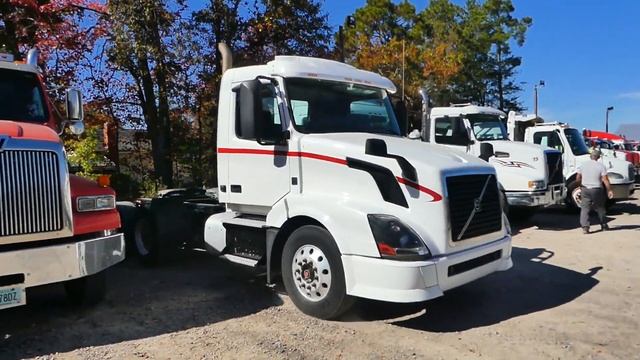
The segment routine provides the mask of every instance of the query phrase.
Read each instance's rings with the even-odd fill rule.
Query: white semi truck
[[[397,89],[387,78],[334,61],[306,57],[279,56],[265,65],[229,69],[224,72],[220,88],[217,139],[219,204],[193,199],[175,200],[168,194],[155,202],[180,202],[200,215],[194,220],[183,221],[173,214],[170,221],[162,220],[168,211],[153,212],[153,205],[142,206],[145,215],[141,219],[136,243],[151,244],[144,253],[152,253],[164,231],[150,230],[148,224],[174,224],[171,233],[192,240],[191,229],[204,226],[203,246],[232,262],[264,270],[269,284],[280,276],[293,303],[305,313],[321,318],[335,318],[348,308],[355,297],[395,302],[419,302],[442,296],[444,292],[494,272],[512,268],[510,228],[502,211],[495,169],[477,157],[445,150],[441,147],[410,140],[402,136],[403,121],[398,121],[388,96]],[[175,230],[179,223],[192,224]]]
[[[566,204],[571,207],[579,207],[581,200],[581,189],[576,181],[577,171],[580,164],[590,159],[589,152],[582,134],[579,130],[564,123],[554,122],[545,122],[542,118],[530,115],[521,115],[511,112],[508,117],[507,124],[510,140],[552,147],[562,152],[564,164],[563,169],[567,190]],[[635,170],[633,164],[623,159],[612,157],[602,157],[601,160],[608,170],[608,176],[614,196],[611,202],[628,199],[634,191]]]
[[[508,207],[527,215],[539,208],[562,203],[565,196],[565,189],[562,168],[562,154],[558,150],[543,146],[510,141],[503,123],[507,114],[495,108],[466,104],[428,108],[429,97],[424,90],[420,92],[423,99],[422,139],[427,142],[438,144],[484,159],[495,167],[500,188]]]

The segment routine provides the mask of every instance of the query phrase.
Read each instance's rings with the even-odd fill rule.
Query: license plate
[[[12,286],[0,287],[0,309],[8,308],[22,305],[26,304],[25,287],[17,284]]]

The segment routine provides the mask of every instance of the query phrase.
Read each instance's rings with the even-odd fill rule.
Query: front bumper
[[[625,200],[630,198],[632,193],[634,192],[635,186],[633,182],[629,182],[631,183],[611,184],[611,189],[613,193],[613,200]]]
[[[566,195],[566,189],[563,183],[554,185],[548,186],[547,190],[533,191],[525,191],[505,192],[509,206],[536,207],[562,204]]]
[[[342,259],[346,279],[347,291],[348,295],[377,300],[403,303],[424,301],[442,296],[443,292],[465,284],[494,272],[507,270],[512,267],[511,252],[511,236],[507,235],[499,240],[455,253],[439,256],[426,261],[408,262],[343,254]],[[500,254],[497,259],[487,262],[480,261],[494,254]]]
[[[0,253],[0,276],[7,275],[24,275],[24,281],[21,285],[29,287],[70,280],[95,274],[123,260],[125,256],[125,246],[123,234],[116,234],[73,243],[9,251]]]

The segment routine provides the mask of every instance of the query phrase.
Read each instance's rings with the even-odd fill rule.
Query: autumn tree
[[[260,64],[265,63],[273,59],[275,55],[291,55],[325,57],[329,54],[329,47],[332,35],[331,29],[328,24],[328,20],[320,2],[315,0],[257,0],[254,5],[250,16],[246,22],[246,27],[242,36],[242,44],[240,62],[244,64]]]
[[[134,92],[151,142],[155,175],[165,187],[173,187],[173,165],[171,155],[171,120],[170,113],[172,94],[174,75],[180,72],[178,60],[175,56],[175,35],[179,29],[178,20],[180,15],[175,11],[170,10],[168,3],[164,1],[148,0],[133,1],[123,0],[111,0],[108,7],[111,27],[110,60],[117,68],[127,73],[132,79]],[[180,0],[173,4],[180,10],[184,10],[184,2]]]
[[[432,0],[424,11],[419,14],[424,25],[422,35],[424,46],[421,58],[424,62],[423,73],[426,87],[428,88],[432,103],[436,105],[446,105],[459,99],[459,88],[456,81],[463,69],[465,55],[461,46],[461,40],[464,35],[460,24],[463,13],[463,9],[447,0]]]

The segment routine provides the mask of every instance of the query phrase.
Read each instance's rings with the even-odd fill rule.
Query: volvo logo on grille
[[[0,152],[4,151],[3,150],[3,146],[5,142],[6,139],[1,137],[0,138]]]
[[[474,211],[477,213],[482,211],[482,203],[481,205],[482,199],[479,197],[474,200]]]
[[[494,175],[488,175],[485,182],[481,192],[480,193],[478,198],[474,199],[474,206],[465,224],[459,234],[457,240],[462,239],[472,220],[477,213],[482,211],[481,203],[485,195],[486,190],[491,178]]]

